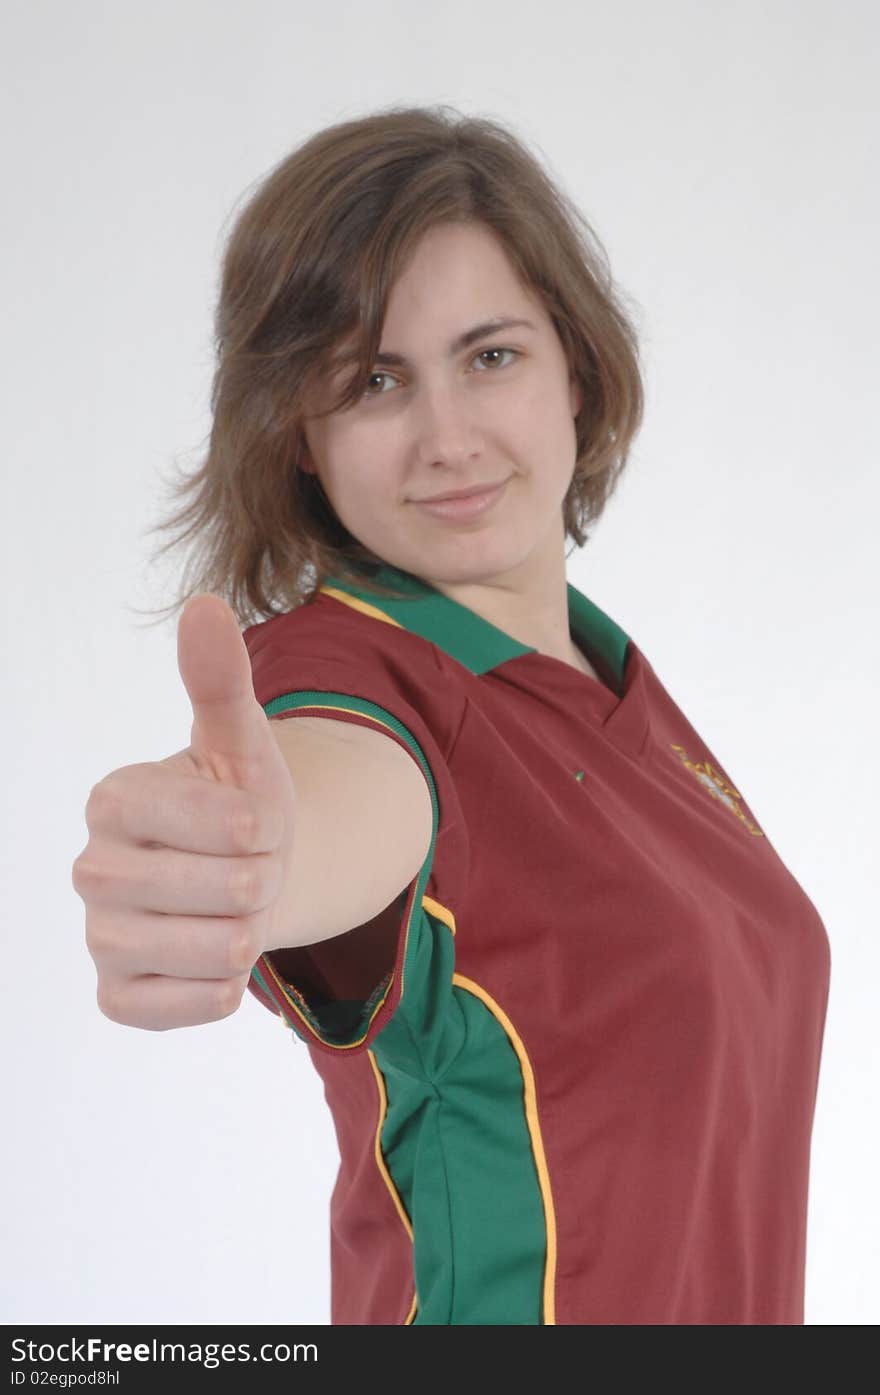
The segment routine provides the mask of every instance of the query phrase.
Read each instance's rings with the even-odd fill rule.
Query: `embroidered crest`
[[[724,779],[723,775],[708,761],[696,762],[689,760],[683,747],[672,743],[672,748],[678,755],[683,764],[708,791],[712,797],[721,801],[748,829],[753,836],[765,836],[739,805],[742,797],[738,791]]]

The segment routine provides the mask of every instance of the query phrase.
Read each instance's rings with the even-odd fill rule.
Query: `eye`
[[[377,370],[370,375],[367,381],[368,385],[377,379],[388,378],[393,377],[388,373]],[[385,394],[368,391],[366,388],[363,395],[366,397],[374,397]]]
[[[510,354],[517,358],[519,355],[518,351],[503,347],[491,347],[480,351],[477,355],[477,359],[489,354]],[[489,367],[508,366],[507,364],[493,364]]]
[[[492,346],[479,351],[475,356],[475,360],[490,355],[499,355],[508,354],[516,358],[520,356],[520,351],[500,346]],[[381,370],[377,370],[368,377],[368,385],[377,379],[389,378],[397,381],[391,374]],[[491,369],[509,366],[509,363],[490,363],[478,371],[485,372],[487,367]],[[365,389],[363,397],[370,398],[386,395],[383,391],[375,392]]]

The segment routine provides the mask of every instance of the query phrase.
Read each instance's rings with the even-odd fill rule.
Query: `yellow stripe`
[[[379,1096],[379,1114],[374,1143],[374,1151],[376,1163],[411,1243],[413,1239],[413,1230],[412,1225],[385,1163],[381,1148],[381,1134],[387,1111],[387,1094],[383,1077],[375,1058],[374,1052],[368,1049],[367,1054],[373,1070]],[[414,1290],[411,1306],[403,1325],[412,1324],[417,1308],[417,1295]]]
[[[451,909],[427,895],[423,894],[421,903],[424,910],[449,928],[454,937],[456,933],[456,928],[454,915]]]
[[[452,983],[465,989],[481,1000],[499,1021],[512,1043],[520,1062],[523,1076],[525,1112],[544,1206],[547,1246],[543,1289],[544,1301],[544,1324],[555,1325],[556,1224],[549,1173],[546,1160],[538,1115],[536,1089],[532,1068],[522,1041],[505,1012],[486,990],[474,981],[455,971]]]
[[[319,591],[329,595],[373,618],[381,620],[400,628],[405,628],[402,624],[377,607],[367,602],[361,600],[337,588],[326,585],[319,586]]]

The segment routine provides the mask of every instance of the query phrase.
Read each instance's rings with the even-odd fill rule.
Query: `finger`
[[[252,914],[268,907],[280,894],[283,875],[282,858],[272,853],[235,857],[194,854],[163,847],[152,848],[102,841],[78,863],[76,891],[88,904],[163,913],[227,917]]]
[[[191,748],[196,759],[203,762],[216,779],[227,779],[242,786],[258,778],[269,760],[273,771],[277,771],[277,761],[274,757],[274,739],[268,729],[268,720],[255,696],[249,655],[233,612],[224,601],[208,592],[192,597],[181,613],[178,630],[178,667],[193,708]]]
[[[126,980],[100,980],[97,989],[97,1000],[100,1011],[112,1021],[149,1030],[163,1030],[203,1024],[225,1018],[238,1010],[250,975],[240,975],[232,979],[203,981],[167,978],[159,976],[144,976]]]
[[[283,834],[283,817],[272,801],[241,789],[180,768],[189,758],[182,752],[164,761],[143,763],[117,770],[94,787],[86,807],[86,821],[90,831],[138,845],[160,845],[188,852],[232,856],[274,851]]]
[[[111,906],[94,906],[89,909],[86,927],[86,945],[101,973],[122,979],[142,975],[211,980],[231,978],[249,972],[261,954],[265,921],[263,913],[234,917],[186,916],[148,912],[117,911]]]

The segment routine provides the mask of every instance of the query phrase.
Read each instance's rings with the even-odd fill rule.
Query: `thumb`
[[[277,779],[280,753],[269,729],[268,720],[255,695],[249,655],[233,611],[225,601],[211,593],[200,593],[188,601],[179,618],[177,654],[180,674],[192,704],[193,718],[190,751],[198,766],[218,780],[244,787]]]

